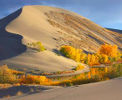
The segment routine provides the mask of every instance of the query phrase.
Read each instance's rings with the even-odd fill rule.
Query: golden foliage
[[[16,84],[15,83],[19,85],[21,84],[19,83],[24,84],[42,84],[47,85],[49,81],[50,82],[52,81],[50,80],[44,76],[30,75],[26,75],[22,72],[10,69],[9,69],[7,65],[4,65],[0,67],[0,83],[10,83],[14,84],[12,83]]]
[[[20,79],[20,83],[27,84],[43,84],[47,82],[48,84],[49,80],[49,78],[48,80],[45,76],[41,76],[31,75],[26,75],[28,76],[23,75]]]
[[[87,58],[88,62],[88,65],[92,66],[95,65],[99,65],[100,64],[99,61],[99,55],[93,54],[88,54]]]
[[[110,67],[111,68],[107,67],[102,67],[104,68],[90,68],[90,72],[84,73],[81,74],[71,78],[71,79],[68,80],[58,81],[52,84],[57,85],[62,85],[64,86],[69,85],[67,86],[72,85],[83,84],[92,82],[96,82],[106,80],[108,80],[112,78],[116,77],[117,72],[117,68],[114,69]]]
[[[98,51],[99,54],[104,54],[111,57],[117,57],[118,49],[119,48],[115,45],[104,44],[103,46],[102,44]]]
[[[80,64],[74,69],[75,71],[82,70],[84,69],[84,66]]]
[[[104,44],[103,46],[102,44],[97,53],[92,54],[88,54],[88,55],[84,53],[83,52],[81,49],[77,49],[71,46],[66,45],[62,46],[60,50],[63,55],[67,57],[76,61],[77,62],[81,62],[87,64],[91,66],[103,64],[107,64],[120,60],[122,58],[122,54],[118,52],[118,47],[115,45]]]
[[[13,78],[13,75],[15,74],[12,74],[11,69],[10,70],[7,66],[1,67],[0,72],[0,78],[1,80],[1,75],[5,75],[3,76],[2,77],[2,82],[0,79],[0,83],[13,83],[16,79],[18,83],[15,85],[17,86],[21,84],[33,84],[48,85],[69,85],[82,84],[91,82],[95,82],[99,81],[108,80],[115,77],[122,76],[122,64],[114,64],[114,65],[110,67],[96,68],[91,67],[89,72],[83,73],[79,75],[74,76],[69,79],[65,79],[65,80],[62,79],[57,81],[52,79],[52,80],[45,77],[45,76],[29,75],[20,75],[22,76],[18,78],[16,77]],[[80,65],[77,68],[77,70],[81,69],[84,67]],[[1,74],[1,72],[3,73],[5,74]],[[18,75],[17,73],[16,75]],[[3,80],[4,79],[6,80]]]
[[[77,49],[71,46],[70,46],[64,45],[66,46],[62,46],[60,50],[63,55],[76,61],[77,62],[84,61],[84,60],[86,56],[85,52],[84,54],[83,51],[81,49]]]
[[[104,63],[104,64],[109,62],[109,56],[105,55],[106,54],[102,54],[100,55],[99,56],[100,60],[99,61],[100,63]]]

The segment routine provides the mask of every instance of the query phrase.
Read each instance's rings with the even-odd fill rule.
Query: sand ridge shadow
[[[15,12],[0,20],[0,61],[6,59],[16,56],[24,52],[25,50],[26,52],[26,47],[23,43],[22,45],[22,41],[23,37],[20,35],[16,33],[17,34],[13,33],[7,32],[5,28],[6,28],[6,27],[9,23],[20,15],[22,11],[22,9],[20,9]]]
[[[24,94],[29,95],[41,92],[47,90],[52,89],[51,87],[49,88],[50,87],[37,86],[39,85],[35,86],[37,85],[33,86],[35,85],[30,86],[24,85],[20,85],[22,86],[15,86],[7,88],[0,89],[0,98],[3,98],[9,96],[10,97],[15,96],[26,95]]]

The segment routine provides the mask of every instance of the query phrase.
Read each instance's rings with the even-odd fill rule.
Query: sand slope
[[[103,43],[107,43],[114,44],[118,45],[121,49],[121,44],[116,37],[120,37],[120,34],[112,32],[101,27],[87,19],[75,13],[64,10],[59,8],[55,8],[46,6],[26,6],[1,20],[0,21],[0,64],[7,64],[11,67],[20,68],[34,69],[38,69],[42,71],[58,71],[71,69],[72,67],[77,65],[75,62],[69,59],[59,56],[55,53],[57,49],[59,49],[61,45],[72,45],[75,47],[81,48],[87,52],[92,52],[96,51],[99,46]],[[47,50],[44,52],[36,52],[26,47],[27,43],[35,42],[40,40]]]

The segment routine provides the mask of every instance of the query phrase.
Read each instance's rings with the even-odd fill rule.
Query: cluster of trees
[[[86,54],[84,53],[83,52],[81,49],[77,49],[71,46],[70,46],[64,45],[66,46],[62,46],[60,50],[60,51],[63,55],[76,61],[76,62],[80,62],[84,61],[85,57],[86,59]]]
[[[100,48],[99,48],[97,53],[91,54],[86,55],[81,49],[77,49],[71,46],[67,46],[66,44],[66,46],[62,46],[60,50],[63,55],[76,61],[79,62],[85,63],[91,66],[103,64],[107,64],[117,60],[118,59],[122,58],[121,57],[121,55],[118,51],[118,47],[115,45],[104,44],[103,46],[102,44]]]

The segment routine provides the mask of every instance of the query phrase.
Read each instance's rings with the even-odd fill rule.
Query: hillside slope
[[[72,68],[71,66],[76,66],[76,63],[73,61],[68,59],[61,56],[57,56],[55,53],[57,49],[59,49],[61,45],[71,45],[78,48],[82,48],[84,51],[89,52],[95,52],[100,45],[104,43],[116,44],[117,45],[121,48],[121,44],[117,37],[120,37],[120,34],[113,32],[101,27],[89,20],[75,13],[71,12],[58,8],[51,7],[45,6],[26,6],[1,20],[0,21],[0,46],[1,50],[0,59],[0,64],[7,64],[13,67],[13,65],[15,66],[30,68],[38,68],[42,70],[43,71],[55,71],[66,70]],[[33,51],[26,47],[27,43],[35,42],[40,40],[47,50],[43,52],[38,53]]]

